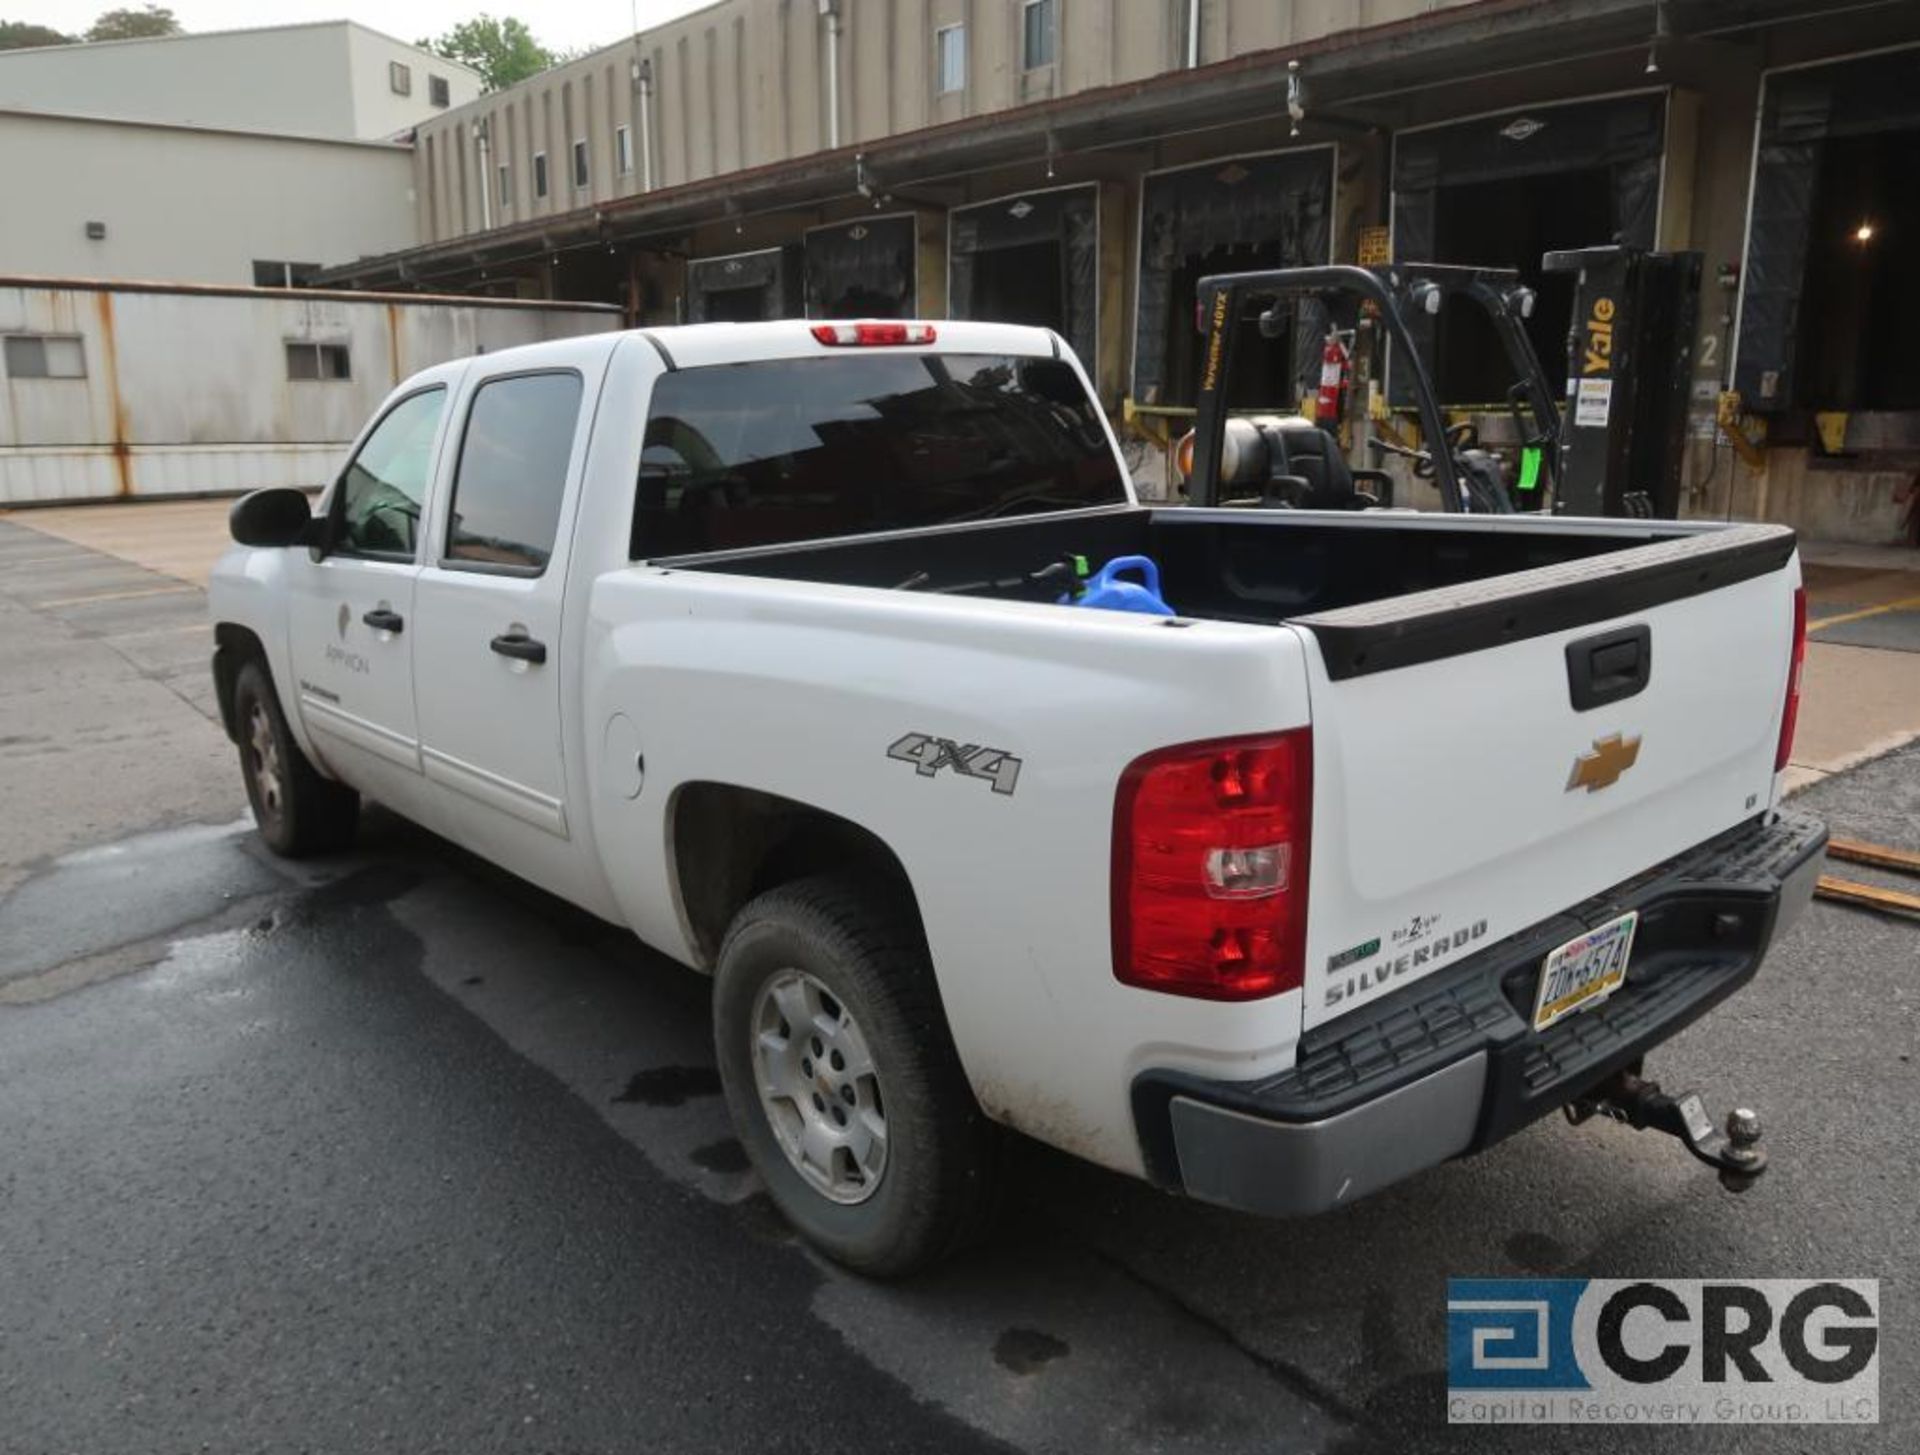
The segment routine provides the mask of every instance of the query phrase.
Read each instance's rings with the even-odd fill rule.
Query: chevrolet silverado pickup
[[[1778,804],[1796,709],[1805,613],[1793,533],[1777,526],[1141,504],[1081,365],[1050,331],[946,322],[700,324],[537,344],[437,366],[405,382],[377,412],[317,507],[293,490],[247,496],[210,589],[219,702],[265,843],[287,856],[343,848],[365,795],[711,976],[717,1067],[744,1146],[783,1213],[829,1256],[878,1275],[925,1266],[976,1233],[989,1213],[1005,1127],[1191,1197],[1271,1215],[1317,1213],[1497,1141],[1552,1110],[1609,1103],[1646,1052],[1744,985],[1811,893],[1825,831]],[[1343,488],[1329,441],[1316,500]]]

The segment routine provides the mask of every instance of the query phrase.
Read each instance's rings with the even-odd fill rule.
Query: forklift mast
[[[1556,514],[1676,518],[1702,264],[1700,252],[1661,253],[1617,245],[1546,253],[1544,271],[1576,274],[1574,310],[1568,345],[1567,415],[1561,436]]]

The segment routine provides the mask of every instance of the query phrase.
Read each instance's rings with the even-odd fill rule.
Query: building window
[[[287,341],[285,347],[288,380],[342,381],[351,379],[349,348],[346,344]]]
[[[572,176],[573,186],[577,189],[585,189],[589,184],[589,162],[588,145],[586,139],[576,139],[572,145]]]
[[[1055,59],[1055,0],[1026,0],[1023,11],[1023,68],[1029,70],[1051,65]]]
[[[966,81],[966,38],[964,24],[955,24],[939,28],[936,32],[936,70],[939,94],[957,93],[964,89]]]
[[[615,128],[615,149],[617,170],[620,175],[629,175],[633,170],[633,160],[630,128],[624,124]]]
[[[542,151],[533,154],[533,184],[535,198],[545,198],[549,191],[547,154]]]
[[[315,263],[254,260],[252,264],[253,285],[257,287],[294,288],[311,286],[322,265]]]
[[[409,66],[399,61],[389,61],[389,80],[390,88],[394,94],[402,96],[411,96],[411,70]]]
[[[512,188],[511,169],[509,163],[500,163],[497,168],[497,200],[499,208],[504,212],[512,206]]]
[[[430,104],[438,108],[444,108],[450,106],[450,88],[448,80],[444,76],[429,74],[428,80]]]
[[[46,335],[12,334],[4,338],[4,356],[7,375],[11,378],[82,379],[86,377],[83,340],[78,335]]]

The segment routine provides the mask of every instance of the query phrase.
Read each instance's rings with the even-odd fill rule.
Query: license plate
[[[1638,912],[1629,912],[1573,939],[1553,950],[1544,960],[1533,1015],[1534,1030],[1543,1030],[1570,1015],[1604,1001],[1624,983],[1638,920]]]

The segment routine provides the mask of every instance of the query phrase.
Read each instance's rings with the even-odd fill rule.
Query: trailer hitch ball
[[[1727,1145],[1721,1155],[1720,1181],[1727,1190],[1737,1193],[1751,1187],[1766,1164],[1766,1155],[1760,1144],[1762,1125],[1758,1114],[1747,1108],[1736,1108],[1728,1114],[1725,1131]]]
[[[1639,1130],[1655,1131],[1675,1138],[1698,1160],[1716,1169],[1721,1183],[1729,1192],[1745,1192],[1767,1168],[1767,1153],[1761,1144],[1762,1124],[1757,1112],[1739,1107],[1727,1115],[1723,1130],[1716,1127],[1697,1092],[1669,1095],[1656,1082],[1641,1077],[1636,1066],[1621,1071],[1565,1108],[1569,1121],[1577,1124],[1597,1114]]]

